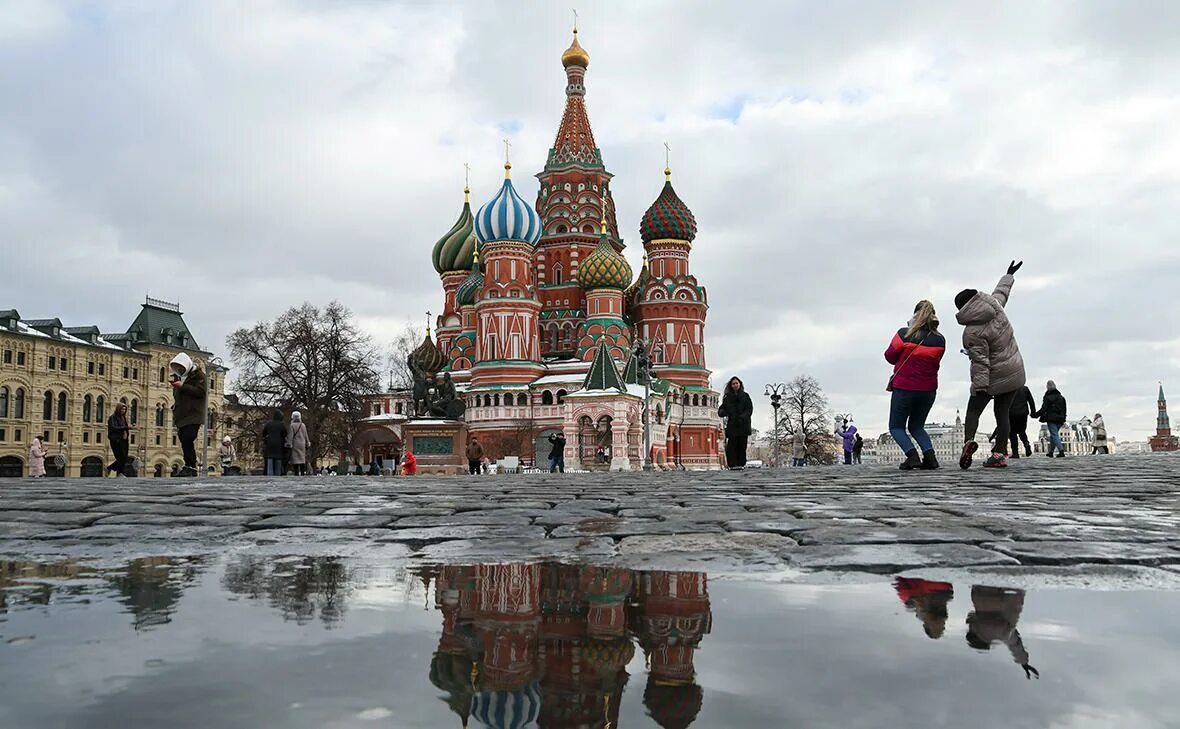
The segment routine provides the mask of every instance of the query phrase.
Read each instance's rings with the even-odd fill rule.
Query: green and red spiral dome
[[[670,181],[670,170],[666,169],[665,173],[667,178],[664,186],[656,200],[643,215],[640,225],[640,231],[643,242],[664,239],[682,240],[692,242],[697,232],[697,225],[693,213],[677,195]]]

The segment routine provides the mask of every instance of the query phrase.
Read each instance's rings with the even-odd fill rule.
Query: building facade
[[[1174,452],[1180,450],[1180,438],[1172,434],[1162,382],[1159,387],[1157,406],[1157,419],[1156,434],[1149,439],[1149,446],[1152,452]]]
[[[28,473],[29,449],[34,437],[40,436],[51,454],[46,459],[46,475],[103,477],[107,463],[114,459],[108,445],[106,421],[118,403],[127,404],[130,433],[130,457],[140,463],[139,475],[165,477],[184,462],[171,417],[173,394],[167,380],[169,362],[182,351],[204,366],[210,354],[200,349],[176,304],[148,298],[127,331],[104,335],[97,326],[65,327],[58,318],[24,320],[16,310],[0,311],[0,476],[17,477]],[[208,375],[210,386],[210,407],[215,425],[224,390],[224,368],[214,368]]]
[[[691,253],[697,233],[696,219],[674,190],[669,167],[661,190],[638,224],[646,255],[637,277],[627,261],[615,211],[613,179],[594,140],[585,102],[589,54],[580,46],[576,29],[571,45],[563,54],[565,110],[544,167],[537,175],[539,188],[532,206],[516,190],[507,161],[504,179],[490,200],[473,214],[468,189],[458,219],[434,246],[431,259],[443,286],[443,310],[436,320],[436,342],[427,335],[425,346],[438,348],[465,404],[467,431],[482,442],[490,458],[512,455],[541,460],[548,435],[564,431],[574,464],[623,470],[639,468],[644,460],[643,433],[645,411],[651,425],[651,459],[655,467],[701,469],[719,468],[722,436],[717,410],[720,395],[711,388],[705,353],[706,291],[691,270]],[[651,379],[632,361],[635,345],[640,344],[654,365]],[[386,417],[390,431],[396,431],[396,418]]]

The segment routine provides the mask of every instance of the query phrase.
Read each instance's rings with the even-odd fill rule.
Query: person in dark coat
[[[129,435],[130,429],[127,417],[127,406],[121,402],[116,405],[114,413],[108,418],[108,441],[114,456],[114,462],[107,467],[107,472],[112,472],[117,476],[125,475],[125,471],[129,450]]]
[[[748,439],[752,431],[752,421],[753,407],[751,398],[745,390],[742,380],[735,376],[728,383],[718,412],[720,417],[725,418],[726,452],[727,464],[730,469],[744,468],[746,464]]]
[[[857,433],[854,441],[852,455],[853,453],[853,464],[862,464],[863,439],[861,435]]]
[[[1065,453],[1060,435],[1060,429],[1065,425],[1067,417],[1067,402],[1053,380],[1048,380],[1041,407],[1032,415],[1046,424],[1050,439],[1050,445],[1046,455],[1053,458],[1055,450],[1057,457],[1064,457]]]
[[[207,380],[201,368],[186,354],[181,352],[170,361],[171,383],[174,393],[173,420],[182,449],[185,464],[180,476],[197,476],[197,464],[195,442],[200,428],[206,419]]]
[[[466,455],[468,462],[470,475],[476,475],[480,474],[484,453],[482,446],[476,438],[472,437],[466,449]]]
[[[566,445],[566,439],[563,432],[559,432],[549,436],[548,440],[551,445],[551,450],[549,454],[550,470],[551,473],[558,472],[564,473],[564,452]]]
[[[1010,433],[1010,440],[1012,448],[1011,458],[1020,458],[1020,443],[1024,444],[1025,456],[1032,456],[1032,449],[1027,434],[1028,416],[1037,411],[1036,402],[1029,388],[1025,385],[1017,394],[1009,411]]]
[[[264,427],[262,433],[262,449],[265,460],[265,476],[282,476],[284,471],[284,453],[288,432],[283,420],[283,415],[281,411],[275,410],[271,419]]]

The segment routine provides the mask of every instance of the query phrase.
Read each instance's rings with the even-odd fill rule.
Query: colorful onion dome
[[[534,726],[540,716],[542,695],[538,682],[532,681],[523,688],[513,691],[481,691],[473,697],[471,705],[471,716],[488,729],[526,729]]]
[[[589,65],[590,57],[587,51],[578,42],[578,32],[576,28],[573,31],[573,40],[569,48],[564,51],[561,58],[563,67],[578,66],[585,68]]]
[[[533,246],[539,241],[542,231],[541,219],[532,206],[523,200],[514,190],[510,177],[511,164],[505,163],[506,174],[502,188],[491,200],[480,208],[475,218],[475,230],[480,244],[497,241],[519,241]]]
[[[460,216],[448,231],[434,245],[432,256],[434,268],[440,274],[453,271],[462,271],[471,267],[472,259],[476,244],[476,237],[474,231],[474,221],[469,200],[469,188],[464,188],[465,201]]]
[[[603,219],[599,245],[579,265],[577,273],[578,284],[585,290],[612,288],[622,290],[628,287],[632,279],[632,270],[625,258],[612,246],[608,238],[606,219]]]
[[[692,242],[698,229],[693,212],[683,203],[674,190],[670,181],[671,169],[665,168],[666,183],[656,200],[643,215],[640,225],[641,238],[645,242],[661,239],[672,239]]]
[[[448,364],[448,358],[437,346],[434,342],[428,329],[426,336],[422,344],[412,352],[411,357],[416,366],[427,373],[436,373]]]
[[[460,284],[456,290],[456,304],[460,307],[474,305],[478,295],[484,284],[484,276],[479,265],[478,248],[473,255],[473,261],[471,267],[471,272]]]
[[[703,691],[698,684],[663,683],[650,675],[643,696],[643,702],[653,720],[664,729],[688,729],[698,716],[703,704]]]
[[[633,643],[626,637],[606,640],[590,640],[583,644],[581,651],[582,658],[591,666],[597,669],[616,671],[624,669],[632,659],[635,651]]]

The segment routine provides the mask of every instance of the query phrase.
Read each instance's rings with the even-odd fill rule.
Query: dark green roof
[[[609,353],[605,339],[600,339],[591,367],[583,383],[583,390],[590,391],[596,391],[615,390],[619,392],[626,392],[626,388],[620,376],[616,365]]]
[[[162,344],[188,350],[201,351],[199,346],[186,324],[178,306],[150,299],[142,305],[140,313],[128,328],[127,333],[138,343],[149,343]]]

